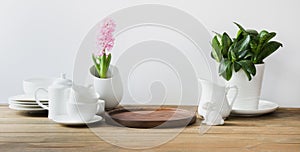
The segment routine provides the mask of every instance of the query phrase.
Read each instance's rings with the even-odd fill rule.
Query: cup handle
[[[233,96],[232,101],[229,101],[230,108],[232,109],[234,103],[237,97],[238,93],[238,87],[234,85],[235,86],[230,86],[226,87],[226,92],[225,93],[227,98],[227,95],[229,91],[229,90],[233,89],[237,90],[235,92],[234,98]]]
[[[42,88],[38,88],[35,92],[34,94],[35,98],[37,104],[44,109],[49,110],[49,107],[42,104],[38,98],[37,95],[39,91],[43,91],[48,93],[48,91],[46,89]]]
[[[104,111],[105,107],[105,102],[106,101],[102,100],[99,99],[97,103],[97,109],[96,114],[99,115],[103,114],[105,110]]]

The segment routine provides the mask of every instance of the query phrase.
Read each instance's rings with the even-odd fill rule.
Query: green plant
[[[101,56],[95,56],[93,53],[92,57],[95,67],[100,78],[105,78],[108,76],[106,75],[109,68],[110,63],[111,59],[111,54],[107,55],[105,53]]]
[[[236,38],[231,39],[229,35],[225,31],[222,35],[218,33],[213,37],[211,44],[213,48],[211,54],[212,58],[219,62],[219,73],[225,80],[230,80],[233,72],[237,72],[242,69],[247,76],[249,81],[256,75],[256,71],[255,64],[262,64],[264,59],[274,52],[280,47],[282,47],[281,43],[274,41],[269,41],[276,36],[276,33],[263,30],[259,33],[255,30],[245,30],[242,26],[235,22],[239,29],[237,33]]]

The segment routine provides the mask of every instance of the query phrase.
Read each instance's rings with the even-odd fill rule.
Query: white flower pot
[[[232,86],[237,86],[239,90],[239,92],[235,102],[233,105],[233,109],[252,110],[258,109],[259,102],[262,84],[263,77],[264,71],[264,64],[257,64],[256,66],[255,64],[256,70],[256,74],[252,79],[250,82],[243,70],[238,71],[233,73],[232,78],[228,81],[226,81],[226,84]],[[231,92],[228,93],[228,98],[230,99],[234,97],[234,94]]]
[[[119,103],[121,100],[123,96],[123,87],[122,83],[118,69],[114,66],[110,65],[107,75],[107,78],[99,78],[96,70],[94,66],[91,67],[90,70],[91,75],[94,77],[94,84],[95,92],[99,95],[100,99],[104,100],[105,102],[105,109],[112,109],[116,107]]]

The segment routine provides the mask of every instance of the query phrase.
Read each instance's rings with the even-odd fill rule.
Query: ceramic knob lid
[[[72,85],[72,81],[66,78],[66,74],[64,73],[62,73],[60,78],[58,78],[54,81],[53,86],[59,86],[62,87],[60,86],[71,87]]]

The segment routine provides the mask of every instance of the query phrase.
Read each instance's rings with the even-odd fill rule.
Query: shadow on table
[[[101,121],[89,124],[85,124],[71,125],[59,124],[64,127],[75,128],[94,128],[106,126],[105,122],[103,120]]]
[[[271,113],[261,115],[253,116],[240,116],[230,115],[225,121],[224,127],[225,126],[254,126],[265,125],[266,122],[270,122],[269,121],[274,123],[273,121],[277,119],[279,120],[283,118],[287,118],[292,116],[291,115],[285,111],[281,111],[280,109]]]
[[[48,110],[44,110],[42,111],[21,111],[17,113],[21,115],[23,116],[32,117],[48,117]]]

